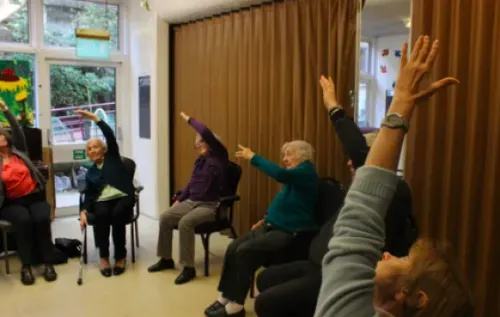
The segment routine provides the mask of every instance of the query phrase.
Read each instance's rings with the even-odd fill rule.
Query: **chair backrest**
[[[241,167],[237,164],[231,161],[229,161],[224,174],[225,178],[224,184],[221,190],[223,198],[224,197],[236,195],[238,187],[241,177],[242,171]]]
[[[344,200],[346,194],[345,190],[340,182],[333,178],[327,178],[329,177],[320,179],[319,194],[316,215],[318,225],[322,226],[326,222],[330,220],[333,216],[339,212]]]
[[[136,165],[135,161],[131,159],[126,157],[122,157],[122,161],[123,161],[125,167],[129,173],[132,179],[133,180],[135,176],[136,166]]]

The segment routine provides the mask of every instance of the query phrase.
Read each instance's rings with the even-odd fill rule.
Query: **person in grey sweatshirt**
[[[448,77],[435,82],[425,89],[420,89],[420,83],[425,74],[431,69],[438,50],[438,40],[431,43],[428,36],[420,36],[415,44],[410,58],[407,57],[407,43],[403,45],[400,68],[393,101],[375,142],[368,155],[365,166],[358,169],[353,182],[346,197],[344,205],[334,226],[334,235],[329,244],[329,250],[323,260],[323,279],[315,313],[315,317],[366,317],[377,316],[410,317],[434,316],[445,317],[468,316],[472,314],[472,298],[455,260],[452,259],[447,248],[427,240],[419,240],[412,247],[408,257],[398,258],[382,252],[385,236],[384,217],[396,190],[398,179],[396,172],[402,145],[413,113],[418,103],[427,99],[442,88],[459,83],[455,78]]]

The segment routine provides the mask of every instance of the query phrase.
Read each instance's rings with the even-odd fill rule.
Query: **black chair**
[[[131,247],[131,253],[132,263],[135,263],[135,246],[139,247],[139,240],[138,219],[140,215],[140,194],[144,187],[138,184],[134,179],[136,168],[136,164],[131,158],[122,157],[124,164],[126,168],[129,172],[134,182],[135,192],[135,207],[134,205],[131,218],[127,221],[127,225],[130,225]],[[87,236],[86,232],[87,228],[84,228],[85,232],[83,245],[84,251],[84,263],[87,264],[88,263]],[[80,206],[83,202],[84,198],[84,193],[85,189],[80,189]],[[88,225],[93,225],[93,218],[90,212],[87,219],[88,221]],[[97,242],[95,242],[95,246],[98,247]],[[94,238],[95,236],[95,226],[94,228]]]
[[[6,274],[10,274],[10,269],[8,255],[9,257],[9,252],[7,234],[9,232],[12,230],[12,225],[9,221],[0,220],[0,230],[2,234],[1,238],[3,247],[3,255],[4,257]]]
[[[341,183],[340,184],[336,179],[327,177],[320,180],[318,203],[316,210],[316,220],[319,227],[323,226],[328,221],[336,214],[339,212],[344,200],[346,193]],[[319,232],[319,228],[312,230],[307,230],[296,232],[293,240],[290,246],[283,252],[275,255],[264,267],[268,267],[296,261],[300,261],[307,260],[309,256],[309,248],[314,238]],[[255,275],[254,275],[251,282],[250,295],[251,299],[255,297]]]
[[[232,224],[234,207],[234,203],[240,200],[240,196],[237,195],[237,191],[242,172],[241,167],[237,164],[230,161],[225,172],[226,180],[225,185],[222,191],[224,196],[219,199],[216,210],[216,218],[212,221],[203,223],[195,227],[195,233],[200,235],[204,250],[204,272],[205,276],[209,276],[209,241],[211,234],[229,229],[233,238],[237,237],[236,232]],[[177,192],[172,199],[172,204],[180,193],[180,192]],[[223,214],[227,211],[227,214]],[[179,229],[176,226],[175,229]]]

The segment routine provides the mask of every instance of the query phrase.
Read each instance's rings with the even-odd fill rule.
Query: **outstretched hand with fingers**
[[[433,67],[439,48],[439,41],[436,40],[431,44],[429,36],[420,36],[416,42],[410,57],[408,60],[408,43],[403,43],[399,73],[394,92],[394,105],[400,105],[406,109],[392,109],[392,112],[399,112],[402,114],[408,113],[410,117],[417,103],[421,102],[426,100],[442,88],[460,83],[457,79],[452,77],[447,77],[434,82],[429,86],[424,89],[419,88],[423,78]]]
[[[238,145],[238,150],[235,155],[237,158],[241,158],[249,160],[251,160],[255,154],[250,148],[247,148],[241,145]]]
[[[322,89],[323,94],[323,98],[324,104],[327,109],[330,109],[336,106],[338,106],[335,85],[332,78],[328,76],[328,80],[323,74],[320,78],[320,85]]]

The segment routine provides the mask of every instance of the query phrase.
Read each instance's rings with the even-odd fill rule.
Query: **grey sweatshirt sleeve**
[[[334,226],[334,235],[329,244],[329,249],[323,260],[323,279],[316,309],[315,317],[352,317],[369,317],[374,316],[376,311],[373,306],[375,268],[381,257],[381,251],[384,245],[385,232],[384,221],[385,214],[396,190],[398,177],[394,172],[371,166],[366,166],[358,169],[354,180],[345,199],[345,203]]]

